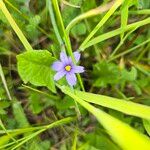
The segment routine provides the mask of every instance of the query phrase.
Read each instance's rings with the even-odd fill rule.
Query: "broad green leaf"
[[[89,93],[87,92],[75,91],[76,94],[80,96],[80,98],[81,98],[86,101],[92,103],[96,104],[109,108],[122,112],[126,114],[135,116],[147,119],[150,119],[150,107],[145,105],[139,104],[132,102],[124,100],[122,100],[115,98],[107,96],[95,94]]]
[[[143,119],[143,123],[144,127],[150,137],[150,120],[147,120]]]
[[[35,50],[33,51],[29,51],[24,53],[17,56],[18,64],[18,71],[23,81],[26,83],[30,82],[32,84],[38,86],[45,86],[49,88],[52,92],[55,92],[55,86],[53,78],[53,72],[51,69],[51,65],[55,58],[51,56],[51,52],[50,54],[47,50]]]
[[[59,87],[64,93],[70,96],[75,100],[81,105],[87,109],[88,111],[92,113],[103,126],[114,141],[115,142],[123,149],[126,150],[141,149],[148,150],[150,147],[150,139],[146,136],[137,131],[129,126],[128,124],[124,123],[117,119],[113,117],[101,110],[96,108],[82,99],[78,93],[78,95],[71,91],[68,87],[62,86],[63,87]],[[136,140],[136,145],[135,143]]]

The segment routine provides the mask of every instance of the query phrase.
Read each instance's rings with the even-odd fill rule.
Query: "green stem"
[[[113,57],[122,45],[126,39],[127,39],[130,34],[134,32],[137,28],[135,27],[133,30],[129,31],[123,39],[121,39],[121,40],[113,52],[110,56],[110,58]]]
[[[0,74],[2,81],[3,84],[7,94],[9,100],[12,100],[12,98],[8,88],[7,83],[5,79],[5,78],[1,64],[0,65]]]
[[[16,23],[7,9],[3,1],[4,0],[0,0],[0,8],[10,24],[13,29],[21,41],[27,51],[33,50],[32,47],[27,40],[22,32],[19,28],[17,24]]]
[[[46,0],[48,11],[49,9],[49,13],[53,28],[58,41],[60,45],[60,47],[63,46],[63,50],[65,50],[64,44],[62,39],[61,38],[58,28],[56,23],[55,18],[53,11],[53,9],[52,5],[51,0]]]
[[[43,132],[47,130],[55,127],[60,126],[64,124],[66,124],[73,121],[75,118],[69,117],[67,118],[65,118],[58,121],[55,121],[55,122],[45,126],[39,127],[34,127],[38,129],[39,129],[39,130],[30,135],[27,136],[21,139],[18,140],[21,141],[10,150],[13,150],[19,147],[25,143],[38,135]],[[0,148],[4,148],[5,146],[6,145],[0,147]],[[14,144],[14,142],[11,143]]]
[[[116,0],[116,1],[112,7],[111,8],[102,19],[91,32],[83,42],[79,48],[79,49],[83,49],[81,48],[84,47],[87,43],[95,34],[106,22],[116,10],[123,2],[125,0]]]
[[[134,47],[128,50],[126,50],[123,52],[115,56],[110,59],[109,59],[108,63],[109,62],[120,57],[129,53],[144,45],[150,42],[150,37],[149,39]]]
[[[108,32],[94,38],[88,42],[85,46],[81,47],[80,48],[80,52],[81,50],[83,51],[87,48],[93,45],[106,40],[115,36],[124,32],[129,31],[127,30],[132,30],[134,28],[138,28],[142,26],[150,23],[150,17],[141,21],[136,22],[128,25],[124,28],[119,28],[115,30]]]
[[[79,22],[84,19],[88,19],[87,18],[95,16],[107,11],[108,10],[109,10],[112,5],[113,5],[114,1],[111,2],[106,4],[102,6],[100,6],[84,13],[78,16],[71,21],[66,28],[66,31],[69,36],[70,31],[73,27],[74,26]]]
[[[61,14],[59,8],[58,1],[56,0],[52,0],[53,4],[57,17],[59,21],[61,31],[63,35],[64,40],[67,50],[68,54],[70,55],[72,59],[74,64],[76,64],[76,62],[73,54],[70,40],[66,32],[63,22]],[[77,77],[80,84],[82,90],[84,91],[84,87],[81,76],[79,75],[81,74],[77,74]]]

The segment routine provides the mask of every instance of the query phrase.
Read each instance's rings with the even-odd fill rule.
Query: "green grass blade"
[[[121,9],[121,28],[125,28],[127,24],[128,20],[128,11],[130,10],[128,10],[130,3],[132,0],[128,0],[124,1],[124,2]],[[124,31],[122,34],[121,32],[120,39],[122,40],[124,36]]]
[[[46,5],[49,12],[49,14],[52,24],[55,34],[60,45],[60,48],[62,45],[63,51],[65,49],[63,43],[63,41],[60,35],[56,22],[54,14],[51,0],[46,0]]]
[[[145,128],[145,129],[150,137],[150,120],[147,120],[143,119],[143,124]]]
[[[98,15],[107,11],[111,8],[114,3],[114,1],[109,2],[111,3],[106,3],[105,5],[101,6],[98,7],[88,11],[78,16],[71,21],[66,28],[66,31],[69,36],[69,34],[71,29],[78,23],[82,20],[90,17],[94,17],[94,16]]]
[[[109,58],[108,62],[109,62],[118,58],[132,52],[133,51],[137,49],[150,42],[150,38],[148,38],[148,39],[141,43],[129,49],[125,50],[122,52]],[[148,75],[149,77],[149,74]]]
[[[84,45],[85,47],[87,43],[95,34],[106,22],[113,14],[120,5],[122,4],[124,0],[116,0],[116,2],[114,4],[106,14],[96,26],[87,37],[83,42],[79,48],[79,49],[83,49]]]
[[[30,125],[27,119],[23,109],[20,102],[19,101],[15,101],[12,106],[13,110],[13,114],[16,120],[18,125],[20,128],[29,127]]]
[[[81,50],[83,51],[87,48],[91,46],[106,40],[113,37],[125,32],[133,29],[134,28],[138,28],[145,25],[150,23],[150,18],[147,18],[141,21],[136,22],[128,25],[124,28],[119,28],[115,30],[108,32],[96,37],[89,41],[86,45],[82,47],[83,48],[79,50],[81,51]]]
[[[74,118],[68,117],[69,118],[65,118],[54,122],[48,125],[44,128],[31,134],[32,135],[29,135],[22,141],[14,146],[12,149],[13,150],[19,147],[25,143],[38,135],[43,132],[47,130],[48,129],[49,129],[63,125],[71,122],[71,120],[72,122]]]
[[[132,102],[124,100],[122,100],[115,98],[102,95],[94,94],[86,92],[76,91],[75,92],[76,94],[80,96],[80,98],[81,98],[86,101],[92,103],[99,105],[116,110],[124,113],[130,115],[136,116],[141,118],[150,119],[150,107],[145,105],[139,104]]]
[[[10,132],[8,133],[12,136],[11,137],[15,137],[15,136],[29,132],[33,131],[32,132],[34,133],[32,133],[29,135],[28,135],[21,139],[20,139],[16,141],[19,143],[14,146],[15,148],[20,146],[31,139],[43,132],[47,130],[48,129],[54,128],[55,127],[60,126],[64,124],[66,124],[74,120],[76,118],[69,117],[67,118],[65,118],[54,122],[48,125],[36,127],[25,128],[21,129],[17,129],[13,131],[13,130]],[[5,135],[1,137],[0,140],[0,149],[1,149],[7,146],[8,144],[8,146],[16,143],[14,142],[7,144],[6,144],[10,139],[10,136],[6,135]],[[22,141],[20,142],[17,141]],[[34,131],[36,132],[33,132]]]
[[[124,123],[117,119],[113,117],[101,110],[96,108],[87,102],[86,102],[80,98],[80,95],[76,95],[68,88],[64,86],[62,87],[60,87],[63,92],[71,97],[75,100],[81,105],[94,115],[100,123],[101,123],[108,133],[112,138],[122,149],[126,150],[141,149],[148,150],[150,147],[150,139],[146,136],[137,131],[129,126],[128,124]],[[136,140],[136,144],[135,146],[135,142]]]
[[[62,33],[62,36],[66,46],[68,54],[69,54],[72,59],[74,64],[76,63],[75,60],[72,49],[70,39],[66,32],[63,21],[59,7],[58,2],[57,0],[52,0],[52,4],[53,4],[56,15],[59,22],[58,22],[60,25],[60,29],[61,29],[60,33]],[[79,75],[81,74],[77,74],[77,77],[82,90],[84,91],[84,87],[81,76]]]
[[[1,79],[7,94],[9,100],[12,100],[12,98],[8,88],[7,83],[5,79],[4,73],[0,62],[0,73]]]
[[[0,8],[10,24],[13,29],[21,41],[24,46],[26,50],[33,50],[31,46],[20,29],[19,28],[17,24],[16,23],[7,9],[3,1],[4,0],[0,0]]]

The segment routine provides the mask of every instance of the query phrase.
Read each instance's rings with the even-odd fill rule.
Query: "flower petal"
[[[67,64],[69,62],[69,58],[67,57],[66,53],[62,51],[60,54],[60,59],[63,63]]]
[[[81,54],[79,52],[75,52],[73,53],[77,64],[78,60],[79,61]]]
[[[57,81],[58,80],[63,77],[66,73],[63,69],[62,71],[59,71],[55,74],[54,79],[55,80]]]
[[[77,78],[76,80],[76,75],[73,73],[67,73],[66,75],[66,79],[69,85],[72,86],[76,84]]]
[[[63,67],[64,66],[62,62],[58,61],[55,61],[52,65],[53,70],[58,71],[60,71]]]
[[[73,72],[76,73],[83,73],[85,71],[83,66],[74,66],[72,69]]]

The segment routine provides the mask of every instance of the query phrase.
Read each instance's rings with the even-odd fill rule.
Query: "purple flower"
[[[64,76],[66,76],[66,79],[68,83],[70,86],[74,86],[75,85],[77,81],[75,73],[76,75],[76,73],[80,73],[84,72],[84,67],[80,66],[75,66],[77,65],[73,64],[71,57],[69,57],[64,53],[66,52],[61,52],[60,55],[60,61],[56,61],[52,64],[52,68],[56,71],[57,71],[57,72],[54,77],[54,81],[55,79],[56,81],[60,79]],[[80,53],[78,52],[74,52],[74,55],[76,63],[79,61],[80,57]]]

